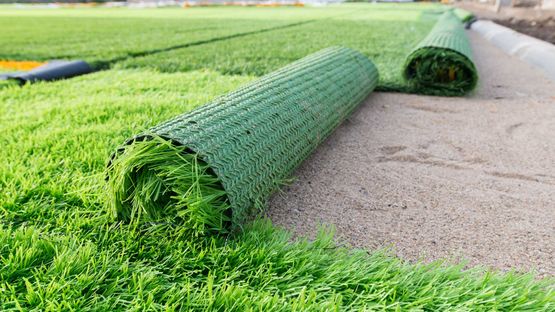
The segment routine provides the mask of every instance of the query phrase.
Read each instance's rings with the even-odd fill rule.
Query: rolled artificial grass
[[[454,7],[453,12],[463,23],[468,23],[476,19],[476,17],[472,12],[459,8],[455,8]]]
[[[113,215],[125,220],[177,222],[193,229],[198,233],[219,232],[241,227],[255,209],[264,207],[265,201],[301,162],[345,119],[378,84],[378,72],[373,63],[359,52],[344,47],[331,47],[310,55],[195,110],[177,117],[129,140],[114,156],[108,167],[108,186],[111,198]]]
[[[403,75],[407,82],[420,93],[438,95],[456,96],[465,94],[476,87],[478,79],[478,74],[472,59],[471,47],[460,20],[449,10],[444,13],[431,31],[413,50],[407,58],[404,66]]]

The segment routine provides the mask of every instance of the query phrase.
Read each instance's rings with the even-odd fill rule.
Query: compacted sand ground
[[[357,247],[369,248],[392,247],[398,256],[412,261],[446,259],[454,261],[466,258],[471,266],[479,265],[502,269],[534,270],[543,275],[555,275],[555,84],[545,78],[542,73],[519,60],[505,54],[474,33],[469,32],[481,81],[476,93],[465,98],[448,98],[374,92],[361,106],[296,172],[296,181],[272,198],[268,214],[275,224],[285,227],[300,235],[314,236],[320,224],[334,224],[337,230],[338,239]]]

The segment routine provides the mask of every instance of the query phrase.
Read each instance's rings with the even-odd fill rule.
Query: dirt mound
[[[499,19],[493,20],[497,23],[505,26],[517,31],[549,42],[555,44],[555,17],[550,17],[543,19],[521,19],[515,18],[503,19]]]

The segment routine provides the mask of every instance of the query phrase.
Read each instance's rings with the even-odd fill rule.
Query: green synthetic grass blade
[[[7,79],[5,80],[0,80],[0,89],[9,87],[13,87],[20,86],[20,82],[16,80],[12,79]]]
[[[306,57],[191,112],[177,117],[150,130],[150,133],[140,135],[128,142],[131,147],[123,147],[123,152],[116,155],[109,167],[108,175],[113,209],[121,219],[134,220],[145,218],[149,221],[176,217],[186,226],[204,233],[206,229],[221,230],[227,218],[221,215],[230,207],[232,227],[241,227],[254,208],[261,208],[268,197],[289,175],[362,101],[376,86],[378,79],[376,67],[370,60],[358,52],[347,48],[332,47]],[[148,143],[138,143],[154,136],[155,140]],[[193,186],[201,189],[188,193]],[[170,148],[171,143],[182,147]],[[225,193],[219,186],[219,180]]]
[[[228,212],[230,207],[225,193],[218,179],[211,171],[207,164],[198,159],[198,155],[186,152],[184,147],[178,147],[158,137],[154,137],[150,140],[136,142],[125,147],[119,156],[114,159],[109,168],[110,176],[108,187],[112,214],[119,219],[129,221],[149,221],[175,223],[181,224],[199,234],[204,234],[210,232],[222,232],[226,229],[225,225],[229,220]]]
[[[430,33],[408,56],[404,68],[403,74],[408,83],[420,93],[428,94],[453,96],[462,95],[474,89],[477,84],[478,74],[472,59],[471,47],[460,20],[449,10],[442,15]]]

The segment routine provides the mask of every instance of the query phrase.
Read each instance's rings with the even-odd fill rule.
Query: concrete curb
[[[523,34],[506,27],[502,26],[491,21],[478,20],[471,25],[471,29],[479,33],[486,39],[505,52],[518,57],[522,60],[544,71],[549,78],[555,81],[555,45],[549,43]]]

